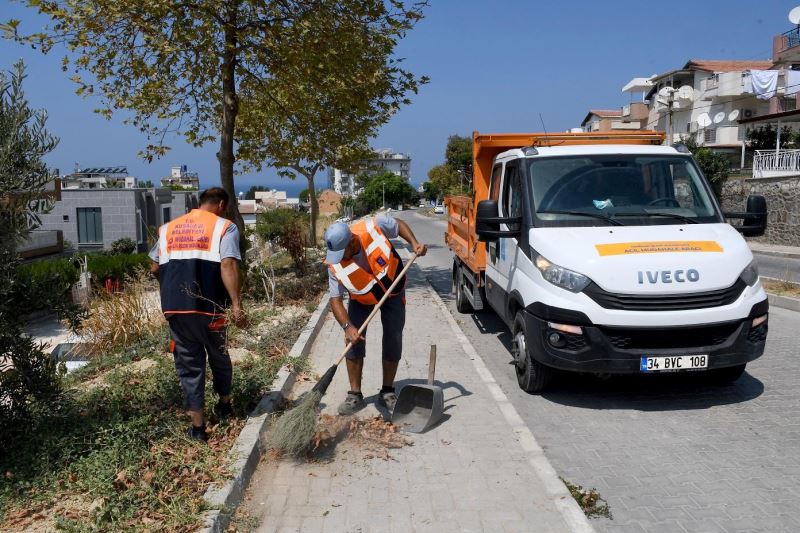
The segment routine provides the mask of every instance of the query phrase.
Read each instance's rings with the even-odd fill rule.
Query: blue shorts
[[[382,360],[394,362],[400,361],[402,355],[403,333],[406,307],[404,294],[388,298],[379,312],[383,329],[382,344]],[[373,309],[374,305],[366,305],[356,301],[351,298],[348,305],[348,318],[352,326],[360,328]],[[353,360],[364,359],[366,352],[366,340],[359,342],[351,348],[346,357]],[[362,335],[366,338],[366,330]]]

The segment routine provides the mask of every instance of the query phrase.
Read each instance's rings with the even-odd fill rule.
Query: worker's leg
[[[195,428],[201,428],[204,424],[203,412],[204,402],[205,374],[205,350],[202,342],[203,336],[202,325],[197,316],[188,314],[184,315],[175,315],[169,319],[170,333],[173,344],[173,353],[176,370],[184,395],[184,405],[191,418],[192,424]]]
[[[401,295],[387,299],[381,310],[381,321],[383,328],[382,349],[383,371],[383,390],[390,390],[393,386],[400,360],[402,356],[403,336],[405,321],[405,296]]]
[[[350,386],[350,391],[360,394],[363,368],[363,362],[366,352],[366,341],[362,340],[355,344],[350,350],[346,356],[346,361]],[[373,306],[362,304],[350,298],[348,305],[348,318],[351,324],[356,328],[360,328],[372,310]],[[366,329],[361,335],[366,338]]]
[[[205,345],[208,356],[209,365],[212,371],[213,383],[214,390],[220,397],[220,403],[229,405],[232,382],[232,364],[227,349],[227,330],[224,326],[220,327],[212,324],[208,326],[207,335],[207,339]],[[223,411],[225,414],[229,414],[229,410],[226,406]]]

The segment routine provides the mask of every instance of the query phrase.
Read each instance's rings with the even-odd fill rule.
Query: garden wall
[[[786,178],[765,178],[741,180],[729,180],[723,184],[721,198],[723,210],[740,212],[744,211],[747,197],[752,194],[760,194],[766,198],[768,210],[768,226],[764,236],[753,239],[758,242],[780,245],[795,246],[800,246],[800,175]]]

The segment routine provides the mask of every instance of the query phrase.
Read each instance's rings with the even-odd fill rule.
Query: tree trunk
[[[317,240],[316,235],[318,212],[318,202],[314,182],[315,170],[310,175],[306,177],[308,181],[308,185],[310,206],[310,230],[309,234],[310,240],[310,244],[312,247],[316,247]]]
[[[227,23],[224,31],[225,47],[222,60],[222,122],[220,136],[220,148],[217,155],[220,166],[220,176],[222,186],[231,197],[227,212],[228,217],[238,226],[240,233],[240,240],[244,245],[244,222],[239,210],[234,181],[234,165],[235,161],[234,148],[234,135],[236,119],[238,112],[238,99],[235,78],[237,35],[236,37],[237,9],[235,3],[228,1],[227,18]]]

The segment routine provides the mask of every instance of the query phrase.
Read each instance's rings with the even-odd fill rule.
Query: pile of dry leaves
[[[313,451],[321,450],[332,447],[346,440],[356,448],[365,452],[365,459],[379,458],[385,460],[393,459],[390,454],[390,450],[413,445],[413,441],[398,431],[398,427],[378,416],[367,419],[345,417],[323,414],[320,418],[318,429],[313,440]]]

